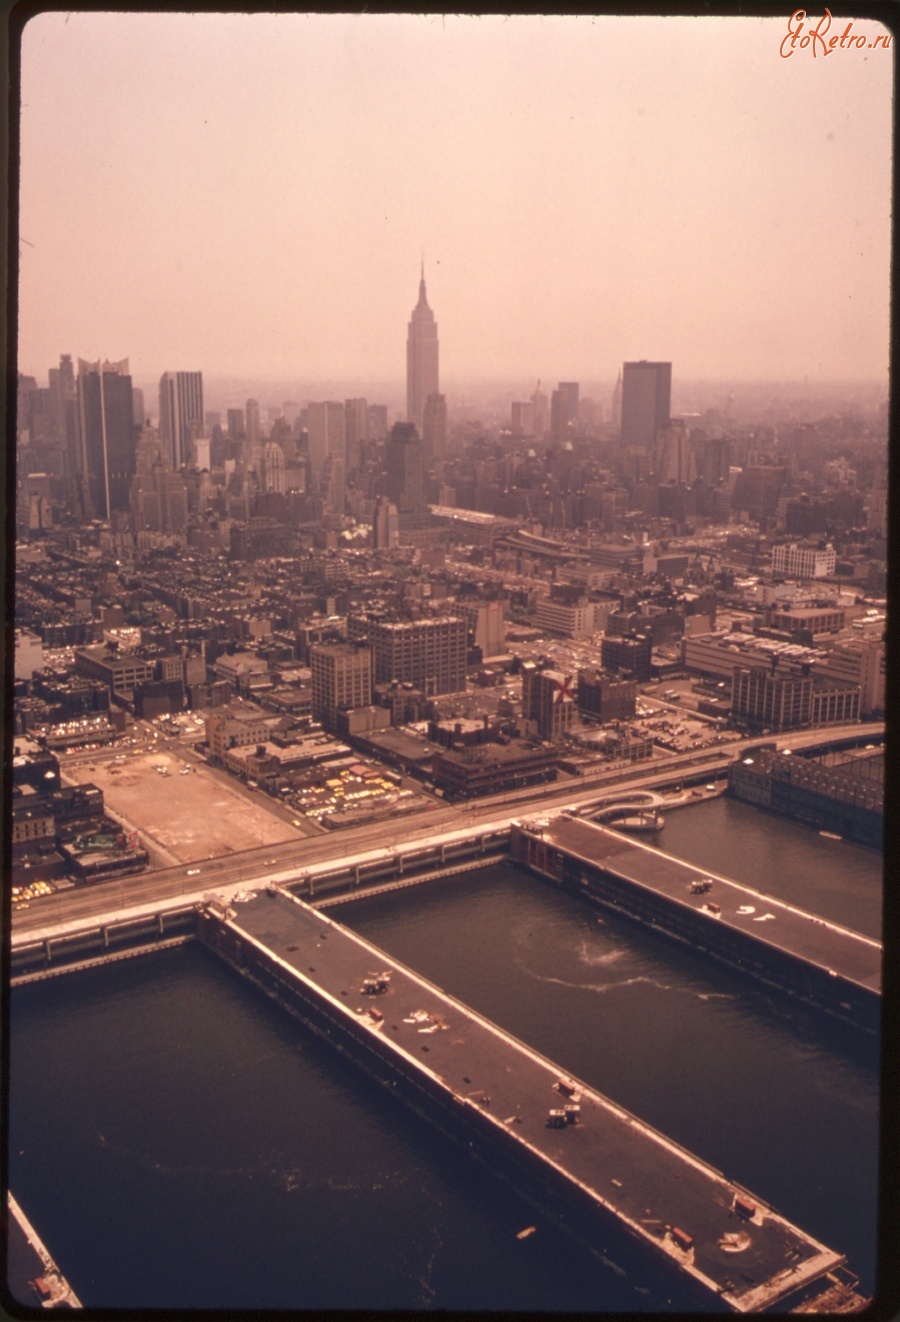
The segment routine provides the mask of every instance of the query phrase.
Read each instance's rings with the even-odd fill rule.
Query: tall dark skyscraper
[[[86,484],[85,496],[90,517],[108,519],[112,511],[128,509],[130,487],[135,471],[136,430],[133,419],[132,381],[127,358],[116,363],[98,361],[95,365],[80,359],[78,365],[77,392],[79,432],[79,467]]]
[[[422,443],[412,423],[398,423],[393,426],[386,448],[387,493],[391,502],[396,506],[399,513],[401,527],[410,525],[425,513],[424,473]]]
[[[412,313],[408,328],[407,351],[407,420],[413,424],[421,437],[423,430],[425,407],[428,396],[439,393],[439,363],[438,330],[434,315],[427,302],[423,264],[419,290],[419,299]]]
[[[192,440],[203,435],[204,421],[202,372],[197,371],[165,372],[159,382],[159,432],[173,469],[177,470],[194,460]]]
[[[649,449],[653,447],[659,430],[667,426],[670,420],[671,378],[672,364],[667,362],[642,361],[623,364],[621,403],[621,445]]]

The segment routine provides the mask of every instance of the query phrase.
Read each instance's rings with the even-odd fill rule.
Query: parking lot
[[[264,797],[233,788],[192,757],[189,762],[172,746],[162,749],[128,748],[112,758],[64,765],[66,778],[77,783],[92,782],[102,789],[108,809],[126,825],[138,830],[146,847],[160,864],[191,862],[298,838],[307,833],[266,810]]]

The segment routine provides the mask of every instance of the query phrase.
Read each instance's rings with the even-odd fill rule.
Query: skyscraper
[[[533,432],[536,437],[541,438],[545,435],[547,429],[548,411],[547,397],[541,388],[540,380],[538,380],[535,391],[531,397],[533,408]]]
[[[345,452],[345,405],[336,401],[308,402],[306,421],[308,440],[308,454],[315,482],[321,482],[326,458],[331,455],[343,460]]]
[[[439,356],[437,323],[427,301],[423,264],[420,282],[418,303],[413,310],[408,328],[407,351],[407,420],[413,424],[420,435],[423,431],[425,404],[429,395],[439,393]]]
[[[125,510],[128,506],[131,480],[135,472],[136,431],[133,420],[132,382],[127,358],[116,363],[79,360],[77,386],[79,437],[79,470],[86,480],[86,501],[90,517],[109,519],[113,510]]]
[[[374,549],[383,550],[399,546],[399,519],[396,506],[386,497],[381,496],[375,502],[372,524],[372,542]]]
[[[534,721],[541,737],[554,741],[561,739],[571,728],[575,708],[572,675],[551,669],[539,669],[534,662],[525,662],[522,666],[522,712],[524,721]]]
[[[691,440],[684,419],[672,419],[667,426],[659,430],[654,453],[654,470],[658,482],[690,485],[697,477],[696,448]]]
[[[260,415],[259,405],[256,399],[248,398],[245,405],[245,434],[247,441],[252,444],[258,444],[261,438]]]
[[[422,438],[423,442],[423,461],[426,474],[433,470],[436,462],[442,462],[446,456],[447,416],[446,397],[442,394],[429,394],[425,403]]]
[[[159,382],[159,427],[161,440],[166,449],[172,468],[177,470],[193,461],[192,441],[203,434],[204,424],[202,373],[198,371],[165,372]]]
[[[369,414],[367,402],[364,398],[346,399],[344,405],[345,429],[345,448],[344,455],[345,471],[349,474],[357,471],[361,461],[361,444],[369,439]]]
[[[280,444],[271,440],[263,446],[261,485],[263,491],[284,494],[285,490],[285,459],[284,452]]]
[[[658,430],[668,425],[670,418],[671,380],[672,363],[643,361],[623,363],[621,406],[621,445],[653,449]]]
[[[576,424],[579,416],[579,406],[580,386],[579,382],[564,382],[560,381],[558,387],[566,402],[566,412],[568,424]]]
[[[390,500],[396,505],[402,526],[409,526],[425,514],[424,473],[422,443],[412,423],[395,423],[386,447],[387,491]]]

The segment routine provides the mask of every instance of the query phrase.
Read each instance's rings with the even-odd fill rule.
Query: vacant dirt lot
[[[162,865],[189,862],[297,838],[303,833],[266,810],[264,796],[233,789],[191,759],[189,773],[181,774],[186,761],[175,752],[153,751],[127,757],[123,762],[100,761],[62,768],[68,781],[92,782],[102,789],[110,812],[138,831],[155,862]],[[169,774],[164,776],[157,768],[164,768]]]

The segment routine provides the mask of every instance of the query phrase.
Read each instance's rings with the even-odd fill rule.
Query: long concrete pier
[[[685,1295],[709,1309],[741,1313],[798,1308],[818,1310],[817,1300],[828,1297],[827,1311],[853,1311],[864,1304],[844,1266],[844,1257],[790,1223],[760,1199],[527,1046],[372,945],[277,886],[271,885],[237,903],[213,900],[199,912],[199,935],[204,944],[483,1162],[600,1257],[614,1237],[640,1247],[650,1277],[677,1281]]]
[[[819,1009],[874,1032],[880,1020],[882,947],[881,943],[722,876],[698,868],[615,831],[567,814],[523,821],[513,826],[510,846],[511,858],[547,879],[672,940]]]
[[[37,1307],[81,1309],[81,1303],[12,1194],[7,1193],[7,1288],[16,1302],[31,1308]]]

